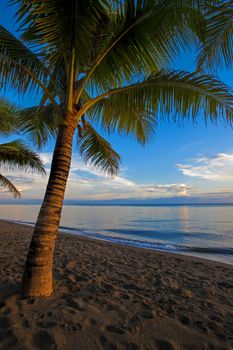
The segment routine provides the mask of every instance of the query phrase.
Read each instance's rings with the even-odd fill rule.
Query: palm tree
[[[41,174],[45,174],[45,169],[44,171],[43,165],[38,155],[27,147],[23,141],[19,140],[15,140],[0,145],[0,166],[6,169],[17,169],[27,171],[27,170],[36,171]],[[0,136],[7,136],[11,133],[17,133],[20,126],[19,119],[19,114],[15,106],[12,105],[5,100],[0,98]],[[16,197],[20,197],[21,193],[9,179],[0,173],[0,186],[12,193]]]
[[[233,0],[227,0],[225,1],[218,1],[212,4],[207,7],[203,22],[203,28],[202,32],[205,35],[201,35],[202,44],[199,53],[197,63],[198,61],[198,68],[201,69],[205,68],[215,70],[224,67],[231,68],[233,64]]]
[[[36,128],[33,123],[40,126],[46,124],[46,134],[41,133],[38,140],[42,145],[51,134],[56,134],[56,141],[48,184],[35,227],[26,262],[23,280],[23,291],[26,296],[49,296],[52,292],[52,270],[54,247],[60,220],[65,190],[71,162],[73,139],[78,130],[81,151],[87,160],[102,168],[111,174],[115,174],[118,170],[119,158],[108,143],[93,129],[92,125],[97,123],[107,130],[134,135],[140,143],[146,143],[153,135],[159,116],[171,115],[176,122],[181,118],[196,118],[200,113],[205,118],[232,118],[232,96],[227,86],[210,76],[170,70],[166,68],[175,54],[195,37],[192,25],[192,14],[200,9],[204,0],[126,0],[122,1],[104,0],[46,0],[13,0],[20,6],[17,14],[20,26],[21,39],[17,38],[0,26],[0,76],[4,84],[9,84],[18,91],[25,93],[31,90],[42,92],[41,104],[20,113],[31,134]],[[55,118],[58,126],[54,132],[52,125]]]

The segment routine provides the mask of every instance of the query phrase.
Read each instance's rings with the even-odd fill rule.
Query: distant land
[[[139,199],[135,198],[129,199],[124,199],[102,200],[65,200],[63,205],[76,205],[107,206],[107,205],[112,206],[116,205],[119,206],[148,206],[171,205],[233,205],[233,199],[232,197],[228,199],[219,197],[212,198],[206,197],[171,197],[167,198],[147,199]],[[43,201],[40,199],[26,199],[23,198],[19,199],[0,199],[0,204],[9,205],[9,204],[14,205],[22,204],[23,205],[40,205]]]

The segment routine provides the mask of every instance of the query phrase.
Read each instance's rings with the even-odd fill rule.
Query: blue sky
[[[144,147],[140,146],[132,137],[120,137],[114,134],[109,138],[113,146],[120,154],[122,158],[121,173],[117,178],[109,178],[89,166],[85,165],[75,150],[68,187],[66,193],[66,199],[79,200],[107,200],[120,199],[125,200],[130,199],[161,203],[165,201],[173,203],[182,201],[187,202],[233,202],[233,130],[225,125],[204,124],[201,113],[194,126],[187,121],[180,128],[173,123],[164,121],[159,124],[153,141]],[[22,190],[23,200],[42,198],[45,189],[47,178],[42,178],[35,174],[9,173],[3,170],[2,174],[9,175],[16,185]],[[9,31],[14,31],[16,27],[13,18],[14,11],[12,7],[7,8],[5,0],[0,3],[1,16],[0,24],[5,26]],[[191,71],[194,67],[192,63],[193,54],[191,52],[177,57],[172,67],[179,69]],[[36,97],[28,94],[22,98],[8,90],[4,96],[25,107],[35,104]],[[48,172],[50,165],[53,148],[53,144],[51,141],[40,153]],[[233,85],[233,71],[225,70],[218,73],[220,78],[229,85]],[[12,199],[11,195],[2,190],[0,198],[5,201]]]

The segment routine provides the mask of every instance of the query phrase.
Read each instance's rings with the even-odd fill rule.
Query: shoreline
[[[73,228],[68,229],[60,228],[59,231],[59,235],[61,234],[70,235],[74,237],[77,237],[87,239],[94,241],[96,241],[105,242],[110,244],[128,247],[131,247],[137,249],[143,249],[143,250],[167,254],[171,254],[177,256],[194,258],[203,260],[209,262],[214,262],[219,264],[223,264],[231,266],[233,266],[233,262],[228,262],[220,260],[219,260],[215,257],[209,258],[209,255],[215,255],[212,253],[202,252],[189,251],[191,252],[181,251],[174,251],[167,249],[162,249],[143,246],[141,246],[129,243],[122,242],[118,242],[110,239],[107,239],[96,237],[85,236],[85,234],[79,233],[78,229],[76,232]],[[0,219],[0,222],[3,221],[16,224],[17,225],[25,225],[30,227],[34,227],[35,224],[11,219]]]
[[[233,300],[232,296],[233,280],[233,269],[231,265],[194,257],[121,245],[65,233],[59,233],[56,246],[54,264],[55,290],[51,298],[25,299],[20,296],[19,290],[23,267],[32,232],[32,226],[0,220],[0,238],[0,350],[9,348],[26,350],[33,349],[42,349],[73,350],[111,350],[197,350],[201,349],[230,350],[233,346]]]

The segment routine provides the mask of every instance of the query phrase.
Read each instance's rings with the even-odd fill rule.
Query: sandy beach
[[[25,299],[20,296],[20,283],[25,259],[33,228],[0,220],[0,349],[81,350],[93,349],[116,350],[120,349],[133,350],[195,350],[233,349],[233,267],[229,265],[188,257],[116,245],[99,241],[95,241],[66,234],[59,234],[56,248],[54,270],[55,284],[54,293],[51,298]]]

